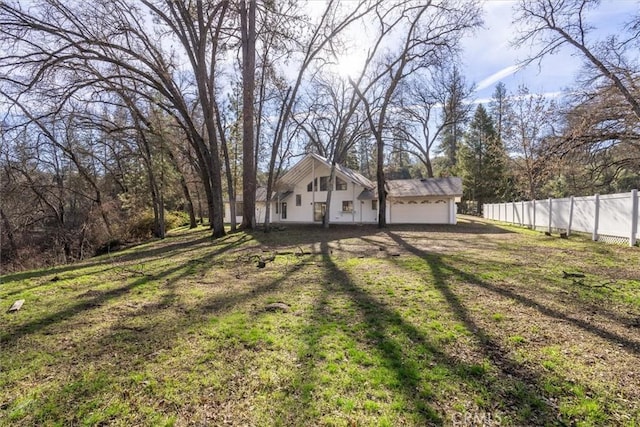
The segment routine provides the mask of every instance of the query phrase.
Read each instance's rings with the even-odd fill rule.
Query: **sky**
[[[483,102],[491,97],[497,83],[502,81],[510,92],[515,92],[520,84],[525,84],[531,92],[557,96],[564,90],[573,85],[582,64],[582,58],[575,54],[575,50],[567,47],[557,54],[544,58],[540,64],[534,63],[522,68],[517,65],[531,53],[527,47],[514,48],[510,43],[516,35],[516,27],[513,23],[513,8],[516,2],[508,0],[490,0],[485,2],[484,28],[477,30],[472,36],[464,38],[463,45],[464,74],[468,82],[475,83],[477,88],[475,96],[477,102]],[[598,27],[594,30],[593,37],[616,33],[621,29],[625,21],[640,10],[640,0],[603,0],[599,8],[592,12],[589,21]]]

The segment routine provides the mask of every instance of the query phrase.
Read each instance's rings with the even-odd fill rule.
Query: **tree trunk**
[[[330,224],[330,218],[332,195],[333,191],[336,172],[336,163],[334,159],[331,166],[329,179],[327,191],[326,206],[326,212],[323,219],[323,228],[328,229]],[[354,202],[353,202],[355,207],[355,200]]]
[[[236,200],[235,185],[231,168],[227,141],[222,124],[219,110],[217,104],[215,107],[216,120],[218,127],[218,131],[223,153],[224,164],[225,166],[225,171],[230,210],[230,229],[232,232],[236,230]]]
[[[382,136],[376,133],[377,155],[377,164],[376,173],[378,192],[378,228],[382,228],[386,227],[386,192],[385,187],[384,164],[384,157],[383,153],[384,147]]]
[[[254,130],[254,103],[255,81],[255,54],[256,26],[256,0],[248,0],[248,11],[247,3],[243,0],[240,11],[242,32],[242,53],[243,103],[242,111],[243,123],[243,219],[241,227],[245,229],[255,229],[256,169],[254,158],[255,143]]]
[[[427,156],[425,159],[425,164],[427,172],[427,176],[428,178],[432,178],[434,177],[432,163],[429,157]]]
[[[270,200],[272,196],[272,192],[277,178],[276,164],[279,148],[280,150],[281,139],[275,138],[272,145],[269,165],[267,182],[266,205],[264,227],[265,232],[270,231],[271,213],[271,205]],[[276,128],[276,134],[280,133],[280,127],[285,125],[283,117],[285,113],[287,103],[291,94],[292,88],[289,87],[284,98],[282,107],[280,111],[280,116]]]

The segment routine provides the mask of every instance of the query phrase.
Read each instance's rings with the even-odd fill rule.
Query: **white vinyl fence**
[[[565,232],[569,235],[572,231],[588,233],[592,235],[593,240],[602,240],[628,244],[633,247],[640,239],[640,232],[639,228],[640,218],[638,189],[630,192],[607,195],[597,195],[586,197],[578,197],[489,204],[483,206],[483,218],[516,224],[534,229],[542,229],[549,232],[556,231]]]

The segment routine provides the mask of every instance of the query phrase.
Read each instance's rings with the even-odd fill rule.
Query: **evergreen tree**
[[[481,213],[483,204],[489,202],[496,202],[502,200],[506,182],[506,154],[495,129],[493,121],[481,103],[477,108],[468,130],[462,142],[458,156],[459,172],[463,181],[463,201],[473,202],[475,213]]]
[[[445,157],[444,174],[454,173],[458,161],[457,156],[459,149],[459,145],[463,135],[462,129],[468,118],[470,104],[466,102],[472,93],[472,87],[467,85],[464,77],[455,65],[454,65],[448,75],[444,77],[444,85],[445,99],[443,107],[442,120],[446,125],[442,128],[439,152]]]
[[[509,133],[510,127],[509,118],[511,114],[512,107],[508,95],[506,87],[501,81],[496,86],[489,105],[489,110],[494,123],[494,125],[498,139],[506,146],[509,139]]]

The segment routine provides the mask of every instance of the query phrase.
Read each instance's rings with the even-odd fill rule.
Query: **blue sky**
[[[508,90],[514,92],[521,83],[527,85],[531,92],[555,95],[574,84],[576,76],[581,67],[582,59],[575,55],[576,51],[567,47],[557,54],[544,58],[539,67],[537,62],[519,70],[518,63],[530,54],[528,47],[514,48],[509,44],[516,34],[516,29],[513,23],[513,8],[516,2],[508,0],[490,0],[485,2],[484,28],[477,30],[473,36],[465,38],[463,58],[465,64],[464,71],[467,81],[475,83],[477,87],[475,98],[480,101],[490,98],[497,83],[501,81],[506,85]],[[596,37],[618,32],[629,18],[640,10],[640,3],[636,0],[604,0],[598,9],[592,12],[589,20],[591,24],[597,27],[592,35]]]

